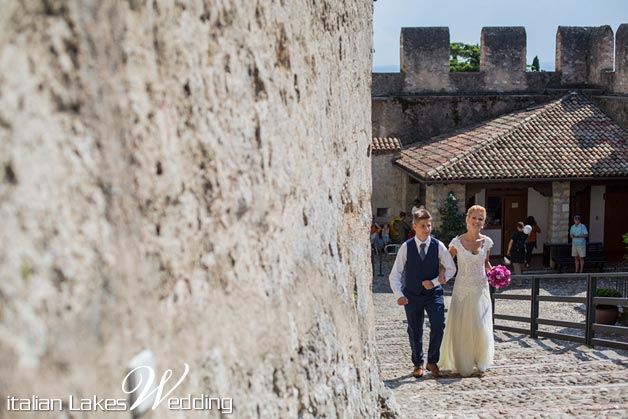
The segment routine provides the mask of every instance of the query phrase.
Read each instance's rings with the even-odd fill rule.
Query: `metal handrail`
[[[491,299],[516,300],[527,300],[531,302],[530,317],[525,317],[500,314],[493,314],[493,322],[498,319],[529,323],[529,329],[494,324],[494,329],[527,334],[534,338],[543,337],[555,338],[577,342],[592,346],[596,345],[613,347],[621,349],[628,349],[628,343],[612,340],[595,338],[595,332],[608,333],[613,333],[623,336],[628,336],[628,327],[602,325],[594,322],[595,316],[595,305],[628,305],[628,298],[596,297],[597,283],[599,277],[610,279],[617,278],[628,281],[628,272],[616,272],[614,273],[561,274],[526,275],[513,275],[513,279],[532,279],[532,285],[530,294],[491,294]],[[555,319],[539,319],[539,305],[541,301],[550,302],[584,303],[586,308],[585,313],[585,323],[554,320]],[[583,279],[586,275],[587,289],[585,297],[565,296],[540,296],[540,284],[542,280],[553,279]],[[538,325],[546,325],[585,330],[585,337],[561,333],[556,333],[539,330]]]

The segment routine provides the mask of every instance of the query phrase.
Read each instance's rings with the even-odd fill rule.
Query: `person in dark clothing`
[[[521,221],[517,223],[517,230],[512,235],[508,245],[507,256],[511,261],[516,275],[522,275],[522,266],[525,262],[526,253],[525,244],[528,237],[523,231],[524,225]],[[521,286],[521,278],[513,279],[514,286]]]
[[[537,234],[542,232],[535,219],[533,216],[528,216],[525,221],[525,224],[530,226],[532,229],[528,235],[525,246],[526,246],[526,254],[525,267],[528,268],[531,262],[533,249],[537,247]]]

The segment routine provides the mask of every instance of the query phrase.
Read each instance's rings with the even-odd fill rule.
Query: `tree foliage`
[[[536,72],[540,71],[540,66],[538,56],[535,56],[532,63],[530,67],[530,71]]]
[[[433,235],[447,246],[453,238],[460,234],[464,233],[466,228],[465,215],[458,210],[457,199],[453,193],[454,192],[449,192],[443,203],[439,208],[441,215],[441,225],[439,229],[433,231]]]
[[[480,46],[476,44],[476,45],[467,44],[460,42],[454,42],[450,44],[450,71],[455,72],[475,72],[480,71]]]

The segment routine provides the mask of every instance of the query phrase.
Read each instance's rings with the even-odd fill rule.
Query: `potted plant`
[[[597,305],[595,311],[595,322],[601,324],[611,325],[615,324],[618,318],[619,314],[618,306],[614,305]],[[618,298],[622,297],[621,292],[615,289],[609,288],[600,288],[596,290],[596,297],[605,297]]]

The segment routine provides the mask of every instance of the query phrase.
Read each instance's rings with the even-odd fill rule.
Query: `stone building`
[[[401,147],[401,141],[397,138],[373,138],[371,153],[373,178],[372,183],[372,197],[371,204],[373,209],[373,215],[377,221],[385,221],[398,214],[391,212],[392,208],[405,208],[408,202],[405,199],[406,196],[404,192],[407,187],[406,177],[403,172],[396,169],[392,163],[395,159],[400,157]],[[402,188],[401,194],[399,188]],[[402,200],[400,204],[399,199]]]
[[[436,227],[440,220],[438,209],[446,193],[454,191],[461,211],[473,203],[485,205],[490,213],[486,231],[497,243],[494,254],[502,254],[515,222],[534,215],[543,231],[536,253],[542,251],[544,242],[563,243],[568,241],[568,226],[573,215],[579,212],[590,229],[590,241],[602,241],[610,259],[619,258],[623,251],[620,235],[628,231],[628,170],[626,166],[628,134],[628,25],[622,24],[614,37],[610,27],[559,27],[557,33],[556,72],[526,72],[526,41],[524,28],[495,27],[482,29],[480,71],[476,73],[449,72],[449,36],[447,28],[403,28],[401,36],[401,73],[373,74],[372,96],[373,136],[398,137],[404,147],[391,164],[401,172],[404,179],[391,212],[406,209],[414,197],[420,198],[433,213]],[[373,211],[378,212],[378,198],[373,196]]]

